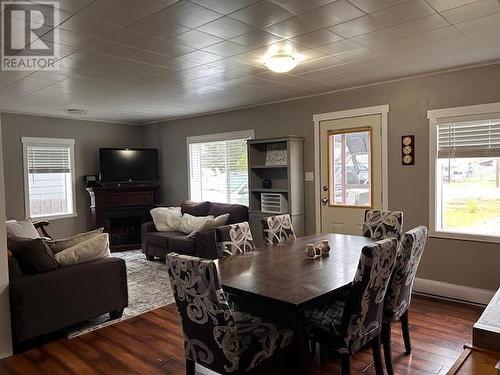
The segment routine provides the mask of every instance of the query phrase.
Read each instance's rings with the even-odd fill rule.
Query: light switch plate
[[[305,181],[314,181],[314,172],[305,172]]]

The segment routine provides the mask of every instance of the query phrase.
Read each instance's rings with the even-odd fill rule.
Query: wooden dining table
[[[295,339],[294,352],[292,358],[296,363],[291,367],[296,374],[305,374],[307,369],[307,339],[305,331],[305,318],[304,313],[307,308],[321,301],[339,294],[351,283],[355,275],[362,248],[375,240],[361,236],[337,234],[318,234],[299,238],[284,244],[260,247],[243,255],[224,258],[217,261],[220,278],[224,291],[230,294],[236,301],[241,310],[281,323],[294,331]],[[324,238],[330,241],[331,250],[329,255],[312,260],[305,257],[305,245],[311,243],[319,244]]]

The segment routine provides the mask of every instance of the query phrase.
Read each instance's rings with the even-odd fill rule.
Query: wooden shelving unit
[[[288,189],[284,189],[266,188],[252,188],[252,192],[255,193],[261,193],[265,192],[274,193],[288,193]]]
[[[250,223],[254,239],[258,245],[263,243],[262,234],[261,219],[275,214],[261,211],[261,193],[278,193],[283,194],[288,203],[287,213],[291,215],[295,231],[299,237],[305,234],[304,183],[304,175],[303,156],[304,138],[296,136],[286,136],[286,137],[262,139],[255,139],[247,141],[248,149],[249,183],[250,200],[249,204],[250,212]],[[266,154],[269,145],[276,145],[278,144],[286,149],[286,165],[266,165]],[[271,188],[263,188],[263,182],[266,178],[272,182]]]

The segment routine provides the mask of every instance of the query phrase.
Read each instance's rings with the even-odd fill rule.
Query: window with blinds
[[[463,122],[454,122],[438,124],[438,157],[442,158],[455,157],[500,157],[500,118],[494,119]]]
[[[477,115],[450,119],[438,119],[436,125],[436,169],[435,184],[436,206],[435,219],[436,230],[441,231],[476,236],[500,237],[500,116],[481,116]]]
[[[36,138],[22,138],[23,143],[25,172],[25,199],[26,215],[33,218],[50,217],[50,218],[74,215],[74,173],[73,169],[74,147],[74,140],[64,139]]]
[[[196,201],[207,201],[248,205],[249,201],[248,188],[248,181],[247,140],[253,138],[253,131],[217,134],[201,137],[189,137],[187,141],[188,145],[190,199]]]

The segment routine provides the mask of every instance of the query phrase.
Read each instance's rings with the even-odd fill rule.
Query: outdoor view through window
[[[500,236],[500,120],[481,120],[477,121],[456,122],[438,125],[438,151],[436,183],[437,194],[436,215],[436,230],[490,236]]]
[[[352,131],[348,131],[336,132],[329,135],[330,155],[329,159],[331,164],[329,180],[330,202],[330,206],[360,206],[371,207],[371,180],[370,129],[357,129]]]
[[[74,140],[30,138],[23,138],[25,170],[25,180],[27,188],[26,192],[29,203],[26,208],[28,217],[53,217],[70,215],[74,214],[73,180],[72,161],[73,155],[72,151]]]
[[[248,194],[248,176],[247,147],[246,142],[248,138],[206,142],[189,143],[190,199],[198,201],[207,201],[248,205],[249,201]]]

